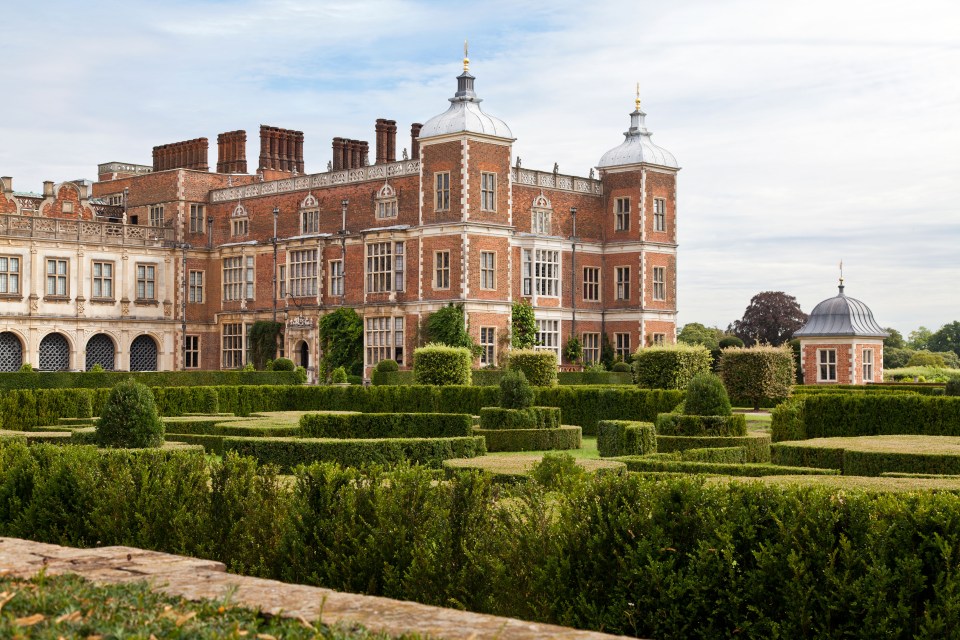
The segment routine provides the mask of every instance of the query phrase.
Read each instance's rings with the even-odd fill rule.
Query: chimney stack
[[[13,189],[12,188],[12,177],[6,176],[0,178],[0,187],[2,187],[2,193],[11,193]]]
[[[359,154],[357,168],[369,165],[369,145],[367,141],[357,141]]]
[[[245,155],[246,145],[246,132],[241,130],[222,133],[218,135],[218,154],[217,173],[247,173],[247,167]]]
[[[54,181],[43,181],[43,197],[54,197]]]
[[[386,155],[386,162],[396,162],[396,140],[397,128],[396,121],[392,120],[385,121]]]
[[[344,139],[340,137],[334,137],[332,143],[332,169],[336,171],[343,169],[344,151]]]
[[[303,148],[304,133],[300,131],[283,129],[261,124],[260,131],[261,148],[259,159],[259,171],[272,171],[286,173],[304,173]]]
[[[419,136],[423,125],[420,123],[413,123],[411,126],[411,158],[416,160],[420,158]]]
[[[153,148],[153,172],[182,168],[203,171],[209,171],[207,159],[209,146],[207,137],[157,146]]]
[[[375,164],[382,164],[386,162],[386,130],[385,126],[386,120],[382,118],[377,118],[375,126]]]

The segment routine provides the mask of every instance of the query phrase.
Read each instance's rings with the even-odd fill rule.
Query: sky
[[[484,110],[507,121],[517,139],[513,149],[527,167],[585,175],[627,130],[637,81],[654,141],[679,160],[679,321],[724,327],[742,315],[753,294],[785,290],[808,313],[816,303],[835,294],[842,259],[847,294],[868,303],[879,323],[907,333],[922,325],[935,330],[960,316],[960,4],[950,1],[823,0],[789,3],[780,0],[540,2],[525,0],[470,2],[398,0],[238,0],[100,1],[81,5],[63,0],[28,3],[0,0],[0,75],[6,88],[0,104],[0,175],[13,176],[16,191],[40,191],[44,180],[96,179],[96,164],[111,161],[150,164],[152,146],[199,137],[210,138],[213,163],[218,132],[247,129],[249,160],[256,161],[258,126],[264,124],[305,131],[306,172],[325,171],[333,136],[373,140],[374,119],[384,117],[398,121],[398,149],[409,144],[409,125],[445,111],[461,66],[463,40],[469,38],[471,66]]]

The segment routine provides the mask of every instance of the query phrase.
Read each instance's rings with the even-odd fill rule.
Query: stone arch
[[[300,208],[303,209],[313,209],[318,207],[319,205],[317,198],[310,192],[304,199],[301,203]]]
[[[86,345],[85,370],[90,371],[95,364],[99,364],[104,370],[111,371],[115,370],[116,354],[116,346],[114,341],[107,333],[97,333],[88,340]]]
[[[309,354],[310,352],[309,343],[305,340],[300,339],[296,344],[294,350],[295,362],[297,366],[302,366],[306,369],[309,365]]]
[[[141,334],[131,342],[129,350],[129,371],[158,371],[158,345],[156,340],[153,336],[146,334]]]
[[[62,371],[69,370],[70,366],[70,355],[71,349],[70,342],[64,334],[57,332],[48,333],[40,342],[39,347],[39,369],[43,371]]]
[[[20,369],[23,363],[23,342],[16,333],[9,331],[5,331],[0,334],[0,371],[5,372],[14,372]]]

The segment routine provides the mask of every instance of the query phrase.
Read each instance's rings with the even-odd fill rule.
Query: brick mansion
[[[467,59],[446,111],[410,128],[409,148],[398,158],[396,121],[376,119],[375,143],[334,137],[331,160],[324,172],[307,172],[303,158],[303,132],[261,125],[257,169],[248,171],[244,130],[218,135],[216,167],[208,165],[208,139],[202,138],[154,147],[152,166],[115,162],[99,165],[97,181],[44,182],[41,194],[14,191],[12,178],[3,177],[0,195],[0,371],[17,370],[24,362],[43,370],[86,370],[99,363],[106,370],[228,369],[242,367],[249,359],[250,329],[257,320],[275,320],[283,324],[282,352],[315,376],[320,354],[318,318],[345,305],[362,316],[365,371],[387,357],[409,368],[425,317],[452,302],[463,305],[470,333],[483,349],[476,366],[495,364],[510,346],[511,304],[526,299],[534,308],[540,348],[561,352],[571,336],[581,339],[585,363],[599,361],[604,334],[617,354],[625,358],[642,346],[675,342],[677,306],[676,159],[652,142],[638,98],[623,142],[602,155],[588,177],[524,167],[514,151],[515,136],[506,123],[481,109]]]

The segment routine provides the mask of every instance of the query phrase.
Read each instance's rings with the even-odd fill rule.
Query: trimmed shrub
[[[656,432],[661,435],[678,436],[746,436],[746,423],[744,414],[733,414],[729,416],[708,416],[686,415],[671,413],[660,413],[656,419]]]
[[[848,436],[910,434],[960,436],[960,398],[946,397],[928,397],[912,394],[873,394],[869,395],[815,395],[804,398],[802,413],[806,438]]]
[[[807,439],[803,414],[804,399],[803,395],[776,406],[771,413],[771,436],[773,442],[800,440]]]
[[[634,355],[633,369],[637,384],[642,388],[663,389],[684,389],[695,375],[711,372],[711,359],[709,350],[701,345],[688,345],[680,343],[675,345],[641,348]]]
[[[801,443],[781,443],[771,445],[771,460],[776,464],[792,466],[831,469],[842,471],[844,467],[844,449],[835,447],[818,447],[806,446]]]
[[[944,393],[947,396],[960,396],[960,378],[956,377],[951,379],[946,383]]]
[[[732,412],[730,402],[723,384],[719,377],[710,373],[703,373],[693,377],[687,386],[684,404],[684,413],[688,415],[707,416],[730,416]]]
[[[162,446],[164,438],[164,426],[157,412],[153,395],[148,387],[133,380],[125,380],[113,388],[96,427],[97,441],[101,446],[127,448],[145,448]]]
[[[788,397],[794,380],[794,360],[792,350],[787,346],[775,347],[764,345],[759,345],[749,348],[727,348],[722,351],[719,366],[720,375],[729,395],[738,406],[745,402],[757,411],[765,400],[778,402]]]
[[[633,384],[633,377],[628,364],[625,371],[616,372],[598,371],[592,371],[586,370],[577,372],[569,371],[567,372],[563,371],[557,373],[559,385],[612,385],[616,384],[629,385]]]
[[[530,407],[533,401],[534,392],[526,377],[525,373],[521,370],[510,369],[504,372],[499,384],[500,390],[500,406],[505,409],[524,409]]]
[[[399,370],[399,365],[395,360],[389,359],[385,359],[378,362],[375,368],[375,371],[380,372],[395,372]]]
[[[632,387],[556,387],[552,388],[537,388],[535,402],[539,406],[552,406],[561,408],[564,423],[580,425],[586,435],[596,435],[598,422],[602,420],[623,420],[653,422],[659,413],[670,411],[684,398],[684,392],[676,390],[651,390]]]
[[[107,371],[99,372],[69,372],[65,371],[49,372],[32,372],[28,376],[18,372],[0,372],[0,390],[25,389],[86,389],[111,388],[123,380],[131,378],[151,388],[173,386],[260,385],[292,385],[301,383],[292,372],[277,370],[275,365],[274,371],[262,371],[246,372],[237,370],[221,371],[188,371],[132,372]]]
[[[429,344],[424,347],[417,348],[414,353],[413,367],[417,384],[438,385],[469,385],[471,380],[471,370],[472,358],[470,350],[464,347],[452,347],[435,344]]]
[[[551,429],[561,426],[561,409],[553,407],[529,407],[525,409],[506,409],[498,407],[485,407],[480,410],[480,427],[484,429]]]
[[[611,372],[616,373],[632,373],[632,369],[630,364],[622,361],[614,362],[611,368]]]
[[[300,436],[310,438],[372,439],[385,438],[418,438],[463,437],[471,435],[472,425],[472,416],[464,414],[415,413],[380,413],[376,414],[307,414],[300,417]]]
[[[603,420],[598,423],[597,447],[601,457],[609,457],[629,455],[645,455],[657,452],[657,439],[653,423],[649,423],[620,420]]]
[[[743,464],[749,462],[747,459],[747,450],[743,447],[722,447],[718,448],[692,448],[681,451],[681,460],[686,461],[704,462],[730,464]]]
[[[377,386],[385,386],[412,385],[416,384],[415,373],[411,370],[389,372],[383,372],[375,370],[371,374],[371,384]]]
[[[579,449],[582,443],[582,429],[577,426],[562,426],[557,428],[547,429],[474,429],[474,434],[482,436],[486,439],[486,449],[490,452],[513,451],[537,451]]]
[[[295,363],[290,359],[283,357],[273,360],[272,370],[279,372],[295,372]]]
[[[523,372],[527,380],[531,385],[541,387],[549,387],[557,385],[557,357],[555,352],[546,350],[524,349],[516,349],[509,352],[509,369]]]
[[[224,452],[233,451],[240,455],[253,457],[265,464],[274,464],[287,471],[299,465],[323,461],[334,462],[346,466],[360,467],[373,464],[388,466],[410,463],[440,468],[444,459],[474,457],[486,453],[484,437],[472,437],[428,438],[347,439],[262,438],[247,438],[225,437],[222,444]]]
[[[332,371],[330,380],[332,384],[344,384],[348,383],[348,378],[347,373],[344,367],[337,367]]]
[[[540,462],[534,465],[530,471],[529,478],[549,491],[564,490],[577,482],[585,479],[587,471],[578,465],[574,457],[568,454],[548,454],[544,455]]]
[[[764,434],[751,434],[744,436],[671,436],[657,435],[657,452],[666,453],[681,452],[691,449],[707,449],[737,447],[745,450],[745,462],[771,462],[771,437]]]

